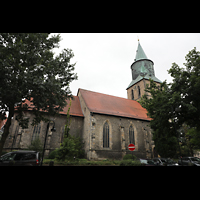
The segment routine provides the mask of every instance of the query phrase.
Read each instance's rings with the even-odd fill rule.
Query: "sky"
[[[77,95],[78,90],[79,88],[111,95],[120,97],[127,98],[127,91],[126,89],[132,80],[131,69],[130,67],[134,61],[138,44],[138,38],[143,49],[147,57],[154,62],[155,77],[162,81],[167,80],[167,84],[173,81],[167,71],[169,70],[174,62],[181,67],[184,67],[185,59],[186,54],[195,47],[200,51],[200,33],[61,33],[61,40],[59,49],[54,50],[55,54],[60,53],[65,47],[73,50],[74,55],[70,63],[76,63],[74,72],[78,74],[78,80],[73,81],[70,85],[70,88],[73,95]]]

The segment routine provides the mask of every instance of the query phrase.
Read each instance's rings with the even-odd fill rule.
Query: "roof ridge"
[[[83,90],[94,93],[105,95],[113,97],[118,98],[129,100],[131,100],[123,97],[121,97],[112,95],[98,92],[93,91],[79,88],[81,90]],[[135,100],[134,99],[134,101],[135,101]],[[136,102],[137,102],[137,101],[136,100]]]

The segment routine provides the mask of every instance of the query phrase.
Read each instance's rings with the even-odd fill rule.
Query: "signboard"
[[[128,147],[130,151],[134,151],[135,149],[135,145],[133,144],[129,144],[129,146]]]

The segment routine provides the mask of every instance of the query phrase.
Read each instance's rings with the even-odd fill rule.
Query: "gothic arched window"
[[[62,143],[64,138],[65,126],[65,125],[62,127],[61,128],[60,141],[60,143]]]
[[[31,143],[36,139],[40,137],[39,136],[41,127],[41,125],[39,124],[34,126],[32,138]]]
[[[132,100],[134,100],[134,92],[135,91],[131,90],[132,94]]]
[[[138,85],[138,99],[141,95],[140,88]]]
[[[132,125],[129,127],[129,142],[133,144],[135,144],[134,133],[134,129]]]
[[[14,146],[16,142],[17,137],[19,132],[19,125],[17,125],[15,131],[15,133],[13,139],[12,147],[14,147]]]
[[[109,124],[106,122],[103,127],[103,146],[104,148],[108,148],[109,146]]]

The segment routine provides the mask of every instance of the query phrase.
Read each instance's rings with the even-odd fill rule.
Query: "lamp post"
[[[50,121],[49,121],[47,125],[46,133],[45,138],[43,150],[42,154],[41,165],[42,167],[44,155],[46,143],[46,140],[48,133]],[[57,131],[56,130],[55,126],[55,122],[53,120],[53,128],[50,130],[53,132]]]
[[[176,116],[173,111],[178,112],[182,111],[181,110],[180,108],[175,108],[175,110],[172,106],[172,111],[174,119],[174,124],[175,132],[177,132],[176,127],[175,118]],[[180,155],[181,161],[181,166],[182,164],[182,160],[181,149],[179,144],[178,133],[176,133],[177,135],[177,140],[179,148]]]

